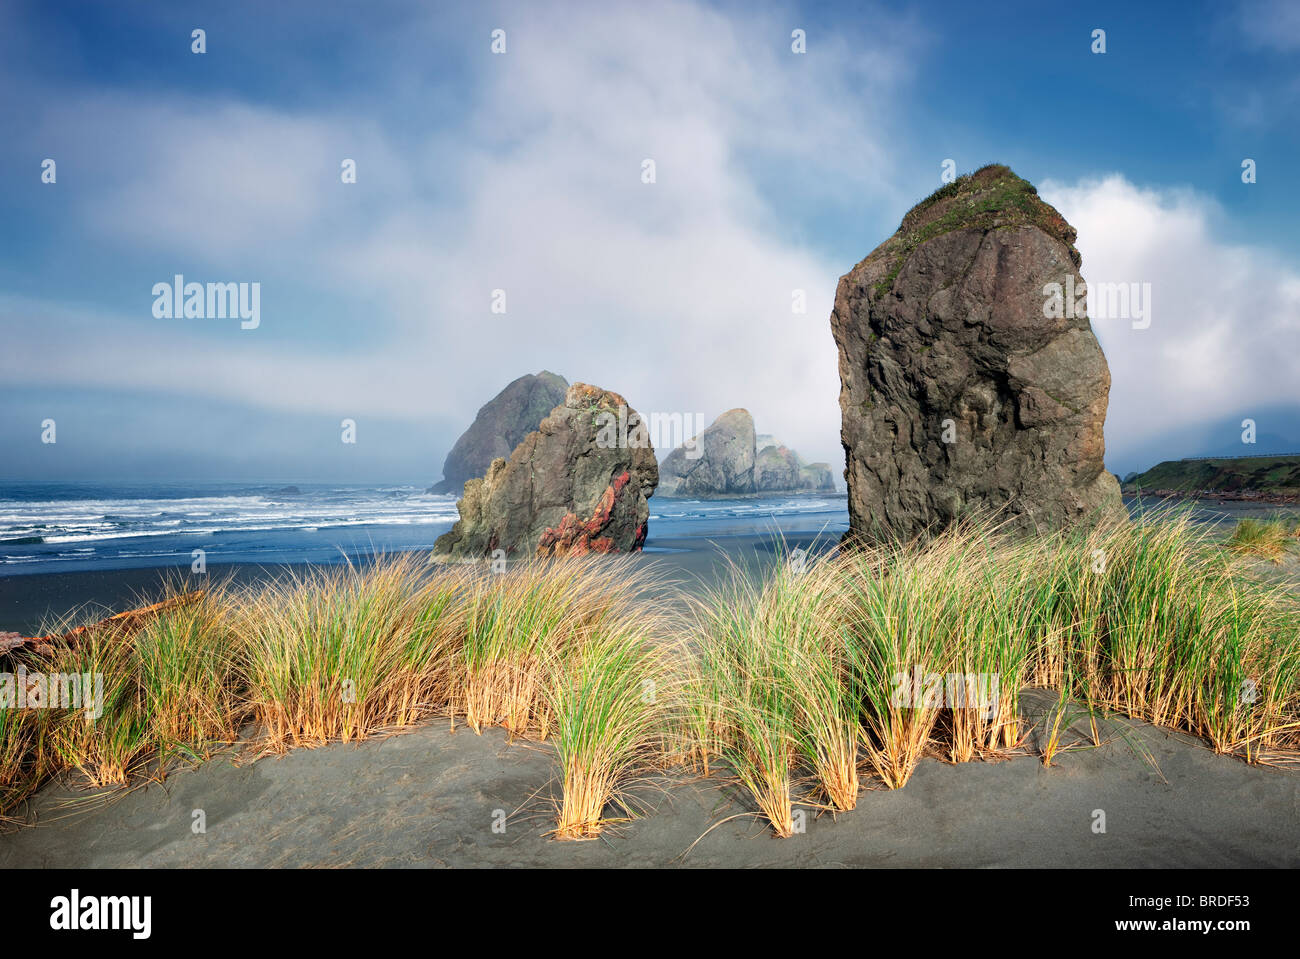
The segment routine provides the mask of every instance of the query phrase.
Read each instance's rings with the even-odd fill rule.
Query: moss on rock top
[[[875,252],[893,259],[889,272],[875,287],[878,296],[888,292],[908,256],[923,244],[941,235],[963,229],[977,229],[985,231],[1032,224],[1065,244],[1076,267],[1081,264],[1081,257],[1074,245],[1076,232],[1059,212],[1040,198],[1034,185],[1018,176],[1005,165],[992,163],[943,186],[913,207],[904,217],[897,232]]]

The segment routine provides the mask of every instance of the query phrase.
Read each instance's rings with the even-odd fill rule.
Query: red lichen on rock
[[[547,528],[542,534],[537,549],[537,556],[550,556],[583,555],[589,552],[606,553],[615,551],[615,541],[610,537],[600,535],[609,523],[617,497],[630,481],[630,473],[625,470],[603,492],[591,517],[584,521],[573,513],[567,513],[556,527]],[[638,530],[636,549],[644,540],[645,532],[643,523]]]

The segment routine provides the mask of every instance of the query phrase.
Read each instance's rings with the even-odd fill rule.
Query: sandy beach
[[[778,840],[738,790],[717,778],[650,781],[635,791],[644,814],[632,823],[610,828],[597,841],[559,842],[549,839],[558,785],[549,746],[508,740],[499,728],[477,734],[436,722],[412,732],[252,761],[237,749],[196,769],[176,771],[164,781],[101,796],[60,785],[46,787],[30,806],[35,824],[0,836],[0,868],[37,867],[971,867],[1300,867],[1300,776],[1289,770],[1252,766],[1214,753],[1190,737],[1140,724],[1117,723],[1102,747],[1068,749],[1051,769],[1032,756],[954,766],[926,758],[904,789],[867,788],[854,811],[836,816],[808,809],[805,833]],[[204,811],[206,833],[191,831],[196,809]],[[1105,834],[1092,831],[1097,809],[1105,812]]]

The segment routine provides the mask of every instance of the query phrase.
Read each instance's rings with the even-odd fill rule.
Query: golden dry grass
[[[797,806],[852,811],[867,777],[902,789],[923,756],[970,762],[1026,743],[1032,720],[1020,711],[1020,690],[1036,685],[1057,690],[1058,706],[1044,722],[1042,759],[1053,762],[1070,716],[1086,715],[1095,740],[1101,716],[1122,714],[1203,736],[1214,749],[1253,761],[1270,751],[1300,748],[1300,607],[1295,594],[1252,577],[1182,516],[1016,540],[980,524],[964,524],[922,543],[844,552],[802,563],[789,556],[762,577],[738,570],[673,613],[653,570],[634,557],[519,562],[500,575],[479,567],[435,565],[414,554],[284,576],[251,590],[213,589],[199,601],[167,609],[131,629],[93,629],[47,656],[20,654],[26,669],[103,675],[105,712],[93,722],[71,711],[0,709],[0,812],[9,812],[49,776],[72,769],[94,784],[123,784],[151,761],[204,758],[252,722],[256,748],[273,751],[363,739],[440,717],[553,744],[560,780],[554,836],[581,840],[633,815],[626,789],[647,772],[682,763],[739,783],[779,837],[795,832]]]

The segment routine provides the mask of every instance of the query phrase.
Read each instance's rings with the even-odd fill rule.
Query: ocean
[[[427,494],[422,487],[321,484],[152,484],[0,483],[0,577],[33,573],[190,566],[196,550],[202,550],[207,564],[325,563],[362,558],[380,552],[427,550],[457,520],[456,496]],[[848,528],[846,496],[839,494],[703,500],[652,498],[646,552],[675,551],[668,541],[761,533],[815,532],[836,539]]]

